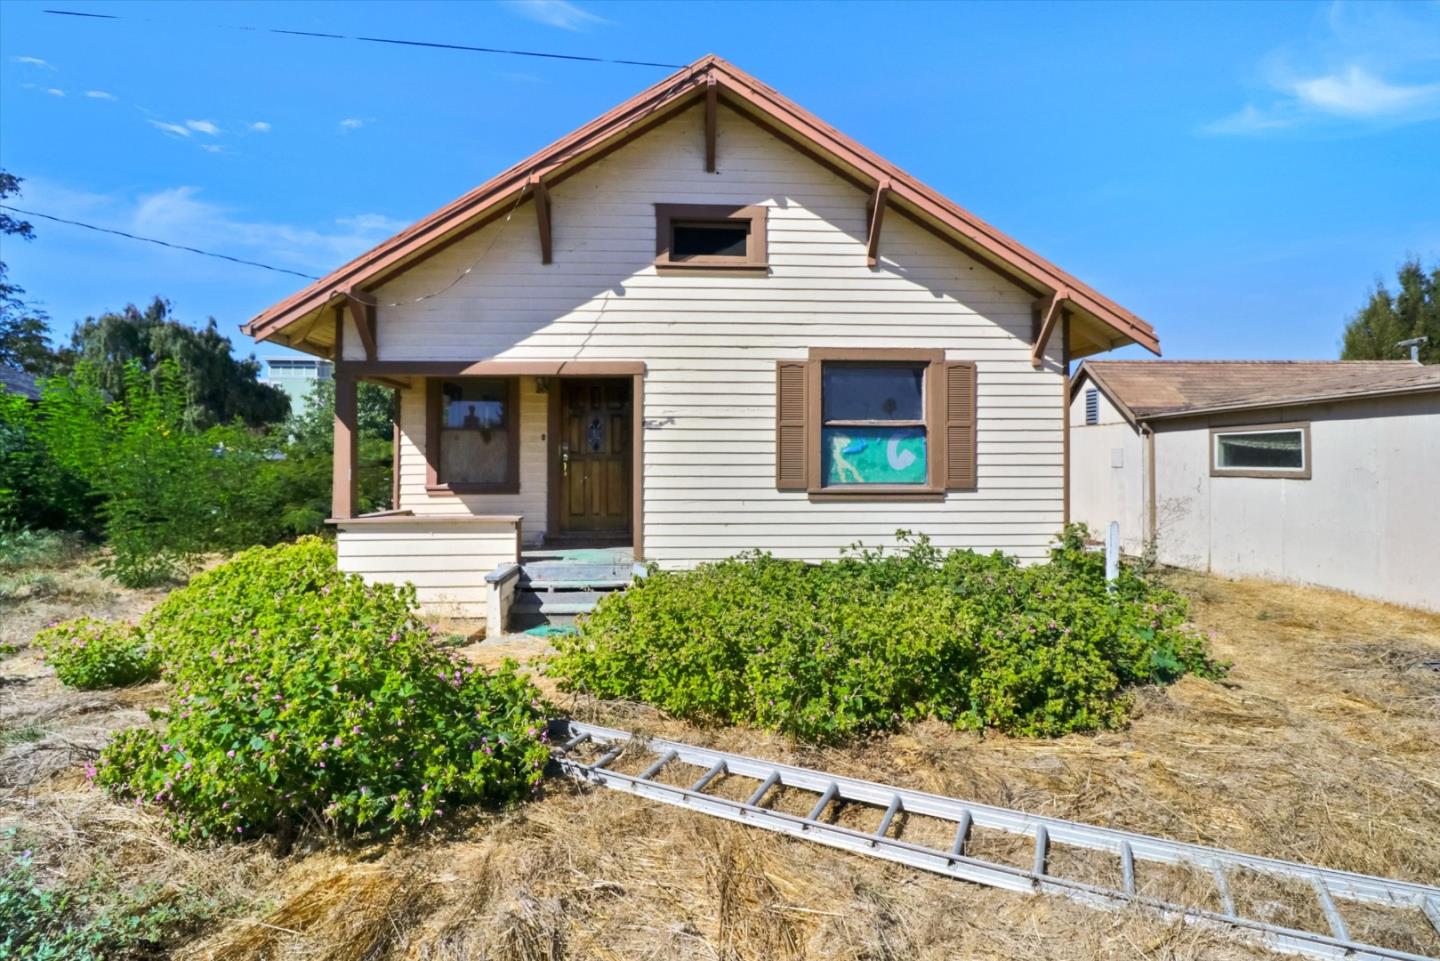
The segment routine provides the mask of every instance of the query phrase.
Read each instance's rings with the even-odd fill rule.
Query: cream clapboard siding
[[[523,514],[522,537],[526,543],[538,543],[545,530],[547,491],[546,435],[547,428],[547,396],[537,392],[534,377],[522,377],[520,384],[520,492],[514,495],[460,495],[432,494],[426,491],[425,428],[426,403],[423,389],[402,390],[400,401],[400,497],[396,507],[420,514],[460,515],[473,514]]]
[[[889,543],[898,527],[926,532],[942,547],[999,548],[1030,559],[1040,557],[1062,521],[1063,375],[1056,360],[1058,342],[1041,372],[1028,363],[1032,297],[895,212],[885,218],[879,269],[865,264],[866,195],[727,109],[721,111],[718,173],[703,172],[701,111],[696,107],[551,189],[555,262],[542,266],[534,212],[528,203],[379,289],[381,303],[402,302],[443,290],[426,301],[379,309],[378,354],[385,360],[537,359],[642,360],[648,365],[644,402],[644,545],[646,558],[677,567],[758,547],[807,560],[828,557],[857,540]],[[950,359],[978,362],[978,491],[950,494],[943,502],[821,501],[774,490],[774,362],[804,358],[809,347],[943,347]],[[656,202],[768,204],[770,276],[657,273],[653,267]],[[512,498],[433,498],[423,492],[423,403],[412,395],[402,409],[401,506],[418,512],[479,510],[523,513],[530,533],[544,528],[544,449],[534,439],[544,414],[522,404],[522,491]]]
[[[343,571],[362,575],[368,582],[407,583],[415,585],[418,600],[429,614],[478,619],[485,618],[489,587],[484,577],[499,565],[517,561],[515,522],[503,519],[476,519],[472,520],[398,521],[393,519],[339,525],[337,536],[338,568]]]

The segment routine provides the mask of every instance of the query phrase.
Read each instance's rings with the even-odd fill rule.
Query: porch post
[[[357,382],[355,376],[345,365],[337,363],[334,372],[335,399],[332,492],[332,518],[343,519],[354,517],[357,498],[357,489],[355,465],[357,458]]]

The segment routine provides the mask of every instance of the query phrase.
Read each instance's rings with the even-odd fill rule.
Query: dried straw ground
[[[1225,933],[978,888],[616,794],[552,781],[535,801],[508,813],[469,812],[423,835],[366,847],[314,846],[279,859],[263,842],[214,848],[177,848],[147,813],[114,805],[86,787],[76,768],[110,727],[136,722],[156,688],[89,695],[65,693],[23,651],[0,665],[0,714],[6,745],[0,759],[0,829],[18,822],[46,875],[73,882],[94,876],[119,885],[152,882],[156,899],[204,896],[212,918],[179,932],[156,952],[191,959],[493,959],[547,961],[560,958],[875,959],[1233,959],[1270,957]],[[1437,884],[1440,874],[1440,618],[1322,591],[1173,574],[1174,583],[1193,598],[1193,618],[1235,668],[1221,684],[1189,678],[1168,689],[1140,692],[1135,720],[1125,731],[1046,742],[972,736],[928,724],[846,749],[810,750],[752,731],[695,729],[635,707],[578,703],[539,679],[559,705],[586,719],[935,792],[1262,854]],[[1419,953],[1440,954],[1440,945],[1413,919],[1378,919],[1353,913],[1352,930]],[[1238,880],[1235,896],[1279,921],[1308,919],[1303,900]],[[0,641],[24,642],[38,624],[29,601],[1,612]],[[1210,898],[1204,885],[1182,877],[1153,877],[1156,889]],[[533,650],[484,643],[466,650],[479,662]],[[980,837],[989,854],[1025,862],[1029,853]],[[1114,869],[1058,850],[1091,877]],[[873,827],[878,811],[850,810],[841,818]],[[927,825],[902,824],[905,836],[924,841]],[[150,599],[109,602],[109,616]],[[76,610],[97,608],[90,596],[73,602]]]

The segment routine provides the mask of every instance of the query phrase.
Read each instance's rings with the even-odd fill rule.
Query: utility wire
[[[288,274],[311,280],[319,280],[315,276],[289,269],[258,262],[153,238],[139,236],[122,231],[58,217],[39,212],[21,209],[7,204],[0,204],[0,208],[29,217],[37,217],[63,224],[85,228],[94,231],[136,240],[232,262],[238,264],[257,267],[280,273]]]
[[[478,46],[451,43],[365,36],[274,28],[237,26],[231,27],[222,25],[215,28],[320,39],[347,40],[369,43],[473,52],[547,59],[673,69],[681,69],[685,65],[645,61]],[[53,15],[108,20],[131,19],[115,15],[78,11],[45,9],[43,13]],[[144,17],[144,22],[165,22],[148,19]]]

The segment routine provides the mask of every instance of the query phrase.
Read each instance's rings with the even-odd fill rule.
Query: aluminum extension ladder
[[[954,799],[658,739],[635,742],[657,757],[641,773],[631,775],[607,768],[633,739],[631,733],[562,719],[550,724],[554,766],[571,777],[739,822],[960,879],[1012,891],[1060,894],[1100,907],[1138,906],[1169,918],[1218,925],[1248,933],[1273,949],[1319,958],[1364,961],[1435,961],[1425,955],[1353,941],[1336,900],[1422,913],[1440,940],[1440,888],[1259,857]],[[1295,929],[1248,917],[1238,911],[1230,891],[1229,874],[1241,870],[1309,885],[1328,922],[1328,933]],[[1146,864],[1180,865],[1206,872],[1212,877],[1221,911],[1169,902],[1138,892],[1136,878]],[[1060,877],[1046,870],[1052,843],[1105,852],[1119,859],[1123,887],[1118,889]],[[975,827],[1033,839],[1033,865],[1028,869],[966,855],[966,845]],[[904,812],[954,823],[954,841],[948,850],[923,846],[888,836],[896,814]],[[829,806],[839,802],[859,803],[884,812],[873,834],[822,821]],[[817,796],[807,817],[761,806],[777,784]],[[760,782],[745,802],[706,793],[707,787],[726,774]],[[687,788],[655,780],[662,770],[677,762],[705,772]],[[581,760],[578,752],[588,744],[601,753],[592,761]]]

